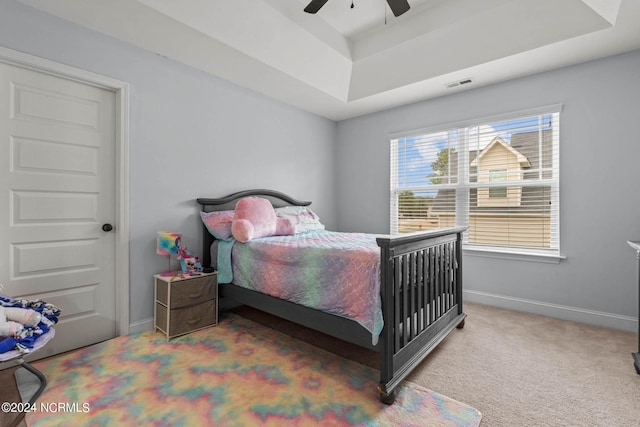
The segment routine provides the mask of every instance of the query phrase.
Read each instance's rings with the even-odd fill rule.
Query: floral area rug
[[[47,376],[48,387],[25,418],[30,427],[57,426],[287,426],[478,426],[481,418],[479,411],[467,405],[408,382],[399,387],[396,402],[390,406],[379,403],[376,385],[379,378],[378,371],[340,357],[232,313],[217,326],[167,341],[164,335],[154,332],[143,332],[120,337],[33,364]]]

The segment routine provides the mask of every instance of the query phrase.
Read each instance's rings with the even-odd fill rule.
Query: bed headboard
[[[219,198],[198,198],[197,201],[202,207],[202,211],[207,212],[229,210],[233,210],[238,200],[250,196],[255,196],[268,199],[274,207],[293,206],[308,206],[312,203],[309,201],[301,201],[278,191],[265,189],[253,189],[238,192]],[[202,225],[203,234],[202,267],[208,267],[211,265],[210,252],[210,247],[216,238]]]

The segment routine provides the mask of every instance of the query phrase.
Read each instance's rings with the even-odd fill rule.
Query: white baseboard
[[[464,301],[492,306],[539,315],[604,327],[631,332],[638,332],[638,319],[633,317],[578,308],[500,295],[470,290],[464,291]]]
[[[132,333],[145,331],[149,331],[154,329],[154,325],[153,318],[149,318],[144,320],[133,323],[129,325],[129,333]]]

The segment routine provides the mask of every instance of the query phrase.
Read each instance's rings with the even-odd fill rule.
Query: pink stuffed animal
[[[240,242],[246,242],[255,238],[279,235],[291,235],[295,234],[295,225],[288,219],[276,217],[274,208],[269,200],[262,198],[251,196],[239,200],[236,205],[231,229],[234,238]]]

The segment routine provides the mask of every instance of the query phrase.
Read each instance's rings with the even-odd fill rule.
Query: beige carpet
[[[640,426],[640,376],[635,373],[631,352],[637,351],[637,338],[635,334],[467,303],[464,310],[468,315],[464,329],[454,331],[421,365],[410,377],[411,381],[477,408],[483,415],[481,426],[530,427],[566,426],[577,427],[585,426],[628,427]],[[245,309],[239,310],[242,314],[348,358],[370,366],[377,366],[377,354],[355,347],[259,312]],[[0,377],[3,401],[12,399],[12,375],[2,370]]]
[[[627,427],[640,426],[640,376],[636,374],[630,352],[637,351],[637,338],[635,334],[467,303],[464,310],[468,315],[464,329],[455,331],[410,375],[409,380],[477,408],[483,415],[481,426],[518,426]],[[271,325],[285,332],[341,355],[371,366],[377,366],[377,354],[332,339],[262,313],[244,309],[241,314]]]

